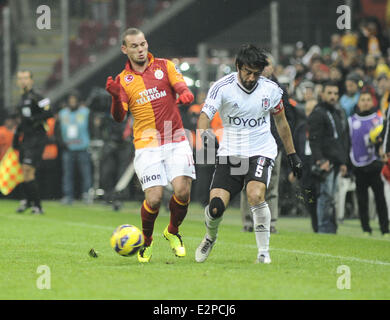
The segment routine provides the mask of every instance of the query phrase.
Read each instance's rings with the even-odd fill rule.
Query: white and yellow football
[[[126,224],[120,226],[116,228],[111,236],[110,240],[110,244],[113,249],[120,255],[125,256],[131,256],[135,254],[142,247],[144,243],[144,238],[142,232],[135,226]]]

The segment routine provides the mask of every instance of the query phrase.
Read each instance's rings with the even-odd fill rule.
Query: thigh
[[[63,169],[66,170],[71,170],[73,169],[74,161],[74,155],[73,151],[65,150],[64,149],[62,153],[62,157]]]
[[[247,184],[251,181],[256,181],[264,184],[266,188],[268,188],[270,181],[274,164],[274,160],[261,156],[257,156],[255,157],[251,157],[250,160],[249,166],[249,170],[246,176],[245,177],[245,183]]]
[[[35,168],[39,165],[42,160],[42,156],[45,145],[44,142],[44,138],[40,139],[37,138],[31,139],[24,141],[21,147],[21,153],[20,162],[23,164],[29,165]]]
[[[90,173],[91,167],[91,160],[90,155],[87,151],[83,150],[85,151],[79,151],[77,154],[77,159],[78,165],[81,170],[84,173],[82,174]]]
[[[176,177],[184,176],[189,177],[192,179],[196,179],[195,167],[193,157],[193,153],[189,145],[188,141],[184,141],[179,143],[173,143],[169,145],[163,147],[163,156],[165,169],[167,176],[168,181],[172,182]]]
[[[134,162],[134,166],[136,173],[141,185],[143,191],[149,188],[157,186],[166,186],[168,182],[166,173],[165,168],[161,154],[161,150],[159,146],[158,148],[150,148],[140,149],[136,151]]]
[[[211,185],[210,189],[223,189],[229,193],[230,198],[232,198],[242,190],[244,185],[244,175],[231,175],[231,168],[229,164],[217,164],[212,178]]]
[[[35,179],[35,175],[36,171],[35,167],[23,163],[22,166],[21,164],[24,180],[26,182],[28,182]]]
[[[325,180],[320,183],[319,191],[320,197],[332,198],[334,193],[334,185],[335,187],[334,178],[334,170],[331,170],[329,174],[327,176]]]

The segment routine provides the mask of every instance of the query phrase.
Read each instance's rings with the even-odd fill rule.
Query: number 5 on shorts
[[[262,176],[263,172],[263,166],[261,165],[257,165],[256,169],[255,176],[260,178]]]

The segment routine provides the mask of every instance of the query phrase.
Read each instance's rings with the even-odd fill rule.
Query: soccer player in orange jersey
[[[163,232],[176,256],[184,257],[186,253],[182,239],[179,233],[179,227],[186,215],[190,198],[192,179],[196,179],[192,152],[183,127],[177,103],[188,104],[192,102],[194,97],[185,82],[181,73],[177,71],[172,61],[155,58],[148,50],[148,44],[142,31],[135,28],[130,28],[125,31],[122,37],[122,43],[121,50],[128,58],[125,68],[115,79],[108,77],[105,89],[112,95],[111,113],[116,121],[120,122],[125,118],[127,111],[131,112],[134,118],[134,145],[136,150],[134,162],[135,170],[145,194],[145,200],[141,208],[142,227],[145,240],[144,246],[138,253],[138,262],[149,262],[152,255],[152,237],[155,220],[158,214],[163,194],[163,187],[171,182],[174,192],[169,204],[170,212],[170,222]]]

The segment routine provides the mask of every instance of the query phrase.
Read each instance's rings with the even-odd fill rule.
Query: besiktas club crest
[[[268,110],[270,107],[270,99],[268,98],[263,98],[262,101],[262,106],[264,110]]]

